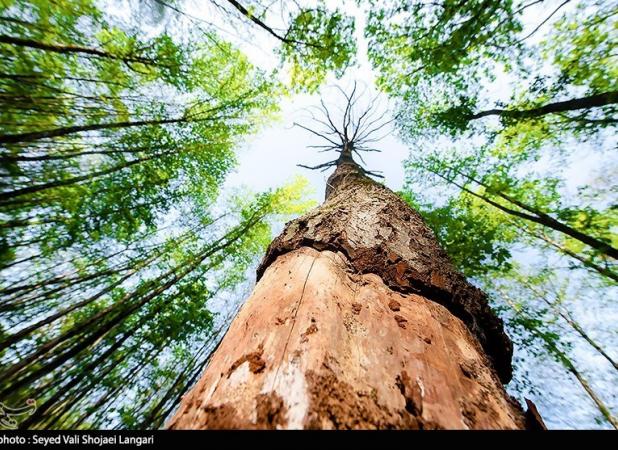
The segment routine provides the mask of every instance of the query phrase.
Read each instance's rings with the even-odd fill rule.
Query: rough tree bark
[[[490,311],[484,294],[466,281],[454,268],[421,217],[389,189],[367,177],[365,172],[344,150],[328,181],[325,204],[287,224],[282,234],[272,242],[258,270],[258,285],[239,313],[195,387],[186,394],[168,427],[173,429],[234,428],[279,429],[283,428],[360,429],[410,428],[415,429],[520,429],[540,424],[504,391],[502,384],[510,379],[512,347],[499,319]]]

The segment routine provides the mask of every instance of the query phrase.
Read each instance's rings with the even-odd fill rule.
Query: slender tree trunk
[[[560,304],[560,299],[558,299],[551,301],[541,292],[536,289],[534,285],[528,285],[527,287],[531,290],[546,304],[551,308],[582,338],[591,346],[612,365],[618,371],[618,362],[615,361],[572,317],[570,313],[563,310]]]
[[[540,340],[552,356],[556,358],[577,380],[604,417],[614,428],[618,430],[618,419],[614,417],[611,411],[595,391],[584,376],[577,369],[570,358],[562,351],[550,340],[543,334],[534,328],[528,328],[526,329]],[[518,311],[513,301],[506,292],[500,291],[506,301],[516,312]]]
[[[523,110],[514,110],[492,109],[476,113],[470,116],[468,120],[473,120],[493,115],[497,115],[510,118],[521,119],[537,117],[553,113],[557,113],[603,106],[614,104],[618,102],[618,91],[611,91],[592,95],[585,97],[550,103],[540,107]]]
[[[425,169],[447,182],[454,185],[461,190],[473,196],[482,200],[507,214],[527,220],[555,230],[573,238],[593,248],[598,251],[618,260],[618,249],[613,247],[609,244],[575,229],[555,219],[549,215],[541,211],[523,203],[512,197],[502,192],[496,192],[495,194],[507,201],[520,208],[531,213],[530,214],[507,207],[493,200],[487,196],[477,193],[463,185],[458,183],[452,179],[441,174],[437,171]],[[489,190],[487,185],[465,174],[457,172],[465,177]]]
[[[501,383],[510,380],[512,344],[504,333],[501,322],[488,307],[485,296],[457,273],[420,216],[388,189],[367,178],[363,169],[342,154],[335,173],[328,180],[326,203],[303,217],[289,223],[281,235],[273,241],[258,271],[258,285],[233,322],[198,383],[183,398],[179,409],[168,424],[169,428],[319,428],[330,429],[363,428],[450,428],[460,429],[497,428],[516,429],[525,427],[525,416],[520,406],[505,393]]]
[[[30,142],[48,138],[59,137],[82,132],[135,127],[151,125],[160,125],[180,123],[187,120],[183,118],[177,118],[173,119],[146,120],[136,121],[130,121],[103,123],[99,123],[84,125],[78,125],[63,127],[41,131],[30,132],[15,134],[0,135],[0,144],[11,144],[23,142]]]
[[[526,233],[535,238],[542,240],[560,252],[581,262],[583,266],[594,270],[602,275],[610,278],[618,282],[618,273],[613,272],[612,270],[595,263],[592,259],[583,257],[583,256],[576,253],[550,238],[544,233],[536,233],[524,227],[519,227]]]
[[[150,65],[157,65],[156,60],[138,56],[130,55],[118,55],[107,52],[103,50],[74,45],[53,44],[36,41],[35,40],[6,35],[0,35],[0,43],[36,49],[63,54],[82,54],[97,57],[119,60],[128,63],[132,62]]]

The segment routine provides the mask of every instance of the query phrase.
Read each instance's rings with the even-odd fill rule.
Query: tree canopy
[[[197,5],[187,0],[0,0],[0,401],[17,407],[34,398],[38,409],[18,425],[25,428],[160,428],[199,374],[236,311],[238,300],[252,284],[252,271],[282,221],[309,208],[307,180],[300,179],[260,192],[225,185],[239,163],[239,150],[279,119],[282,104],[309,97],[322,105],[310,111],[318,128],[302,127],[326,139],[321,151],[374,152],[380,132],[395,134],[409,148],[400,195],[423,216],[456,266],[490,296],[516,343],[514,395],[536,395],[540,405],[565,417],[555,419],[560,426],[617,426],[615,311],[618,277],[618,237],[616,139],[618,92],[618,3],[605,0],[386,0],[322,1],[210,0]],[[354,80],[355,91],[342,102],[343,127],[333,125],[319,93],[342,78]],[[357,77],[370,72],[377,94],[369,99],[371,115],[355,117],[346,106],[354,102]],[[549,397],[576,397],[587,414],[574,413],[564,406],[549,407]],[[575,382],[568,392],[539,379],[543,369]],[[386,149],[379,157],[396,165]],[[329,169],[331,161],[310,168]]]
[[[258,195],[221,193],[222,182],[236,163],[235,147],[275,113],[282,86],[251,64],[245,55],[212,32],[201,34],[199,40],[179,41],[165,32],[148,38],[140,32],[109,21],[95,1],[5,3],[0,21],[3,71],[0,76],[2,111],[2,191],[0,195],[2,250],[2,370],[1,397],[13,405],[36,397],[37,410],[20,427],[159,427],[201,368],[225,322],[214,320],[208,299],[231,292],[246,279],[247,271],[271,239],[270,222],[275,217],[303,211],[303,181]],[[208,342],[198,349],[195,342]]]

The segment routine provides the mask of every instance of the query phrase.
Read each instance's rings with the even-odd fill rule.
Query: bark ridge
[[[360,274],[375,273],[392,289],[402,293],[414,293],[422,295],[446,307],[450,312],[463,321],[483,347],[503,383],[508,383],[512,376],[512,343],[504,331],[502,322],[489,307],[486,295],[470,283],[454,267],[445,251],[439,246],[435,237],[420,215],[389,189],[365,176],[361,168],[353,162],[339,165],[327,182],[326,199],[324,204],[305,215],[286,224],[282,233],[271,243],[263,260],[257,270],[258,281],[267,267],[281,255],[302,247],[341,252],[347,257],[355,271]]]

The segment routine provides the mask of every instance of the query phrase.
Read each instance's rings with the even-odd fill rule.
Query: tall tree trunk
[[[333,175],[329,178],[325,203],[306,215],[287,224],[282,234],[273,241],[258,271],[258,284],[231,326],[197,384],[185,396],[167,427],[175,429],[198,428],[424,428],[474,429],[483,428],[519,429],[527,425],[522,408],[506,394],[501,383],[510,380],[512,347],[500,321],[488,307],[485,295],[466,281],[453,267],[422,218],[390,190],[365,176],[365,171],[343,154]]]

